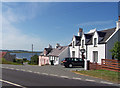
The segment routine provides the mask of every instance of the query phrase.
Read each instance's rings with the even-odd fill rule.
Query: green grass
[[[6,59],[2,58],[2,64],[6,64],[17,65],[23,65],[21,63],[17,63],[5,60]]]
[[[89,70],[87,71],[75,71],[75,72],[87,75],[94,77],[100,78],[106,80],[117,83],[120,83],[120,79],[117,79],[120,78],[119,76],[120,74],[120,72],[111,71],[107,70]]]

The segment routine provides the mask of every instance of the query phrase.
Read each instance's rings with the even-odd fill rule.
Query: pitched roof
[[[68,46],[60,46],[57,48],[53,48],[52,51],[47,55],[52,56],[59,56],[59,54]]]
[[[72,46],[72,43],[71,43],[67,46]]]
[[[114,33],[116,28],[113,28],[105,30],[97,31],[99,37],[103,38],[100,42],[99,40],[99,44],[105,43],[106,40]],[[95,33],[88,33],[90,34],[85,34],[86,39],[88,39],[88,41],[86,43],[87,45],[92,44],[92,40],[94,40],[92,38],[94,34]]]
[[[80,46],[81,45],[81,41],[77,42],[75,46]]]
[[[51,52],[52,48],[45,48],[43,49],[47,51],[47,54],[45,55],[47,55]],[[39,55],[42,56],[44,55],[44,52],[43,52]]]
[[[81,40],[81,37],[79,36],[75,36],[76,40]]]
[[[86,44],[92,44],[92,38],[94,34],[95,33],[88,33],[90,34],[85,34],[85,38],[89,41],[86,42]]]
[[[115,32],[116,28],[112,28],[110,29],[99,31],[98,30],[98,34],[101,38],[102,37],[104,38],[100,41],[98,42],[101,43],[105,43],[106,40]]]
[[[4,57],[7,53],[8,52],[0,52],[0,58]]]

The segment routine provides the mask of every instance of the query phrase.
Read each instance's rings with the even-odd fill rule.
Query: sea
[[[19,59],[27,58],[27,60],[30,60],[33,55],[40,55],[40,53],[10,53],[10,54],[15,55],[16,54],[16,58]]]

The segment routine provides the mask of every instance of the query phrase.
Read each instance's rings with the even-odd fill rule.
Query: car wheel
[[[74,66],[71,64],[69,64],[69,67],[72,68]]]

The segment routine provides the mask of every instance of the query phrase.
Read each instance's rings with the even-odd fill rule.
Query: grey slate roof
[[[59,56],[59,54],[68,46],[60,46],[57,48],[53,48],[52,51],[47,55],[52,56]]]
[[[114,33],[116,28],[112,28],[110,29],[99,31],[97,31],[98,35],[98,36],[104,38],[102,40],[98,42],[100,44],[105,43],[106,40]],[[86,44],[88,45],[93,43],[92,42],[93,38],[92,38],[94,34],[95,33],[88,33],[90,34],[85,34],[86,39],[90,39],[89,40]]]
[[[45,48],[43,49],[47,51],[46,56],[51,52],[52,48]],[[44,55],[44,51],[39,55],[42,56]]]
[[[116,28],[117,27],[105,30],[97,31],[99,37],[104,38],[102,40],[97,43],[99,44],[101,44],[105,43],[106,40],[115,32]],[[94,43],[92,43],[94,32],[92,33],[84,34],[86,39],[87,39],[86,45],[90,45]],[[76,46],[80,46],[81,44],[81,37],[79,36],[75,36],[76,40],[78,40],[80,41],[76,43]],[[72,46],[72,42],[71,44],[68,46]]]
[[[97,32],[99,32],[98,35],[102,37],[104,38],[100,41],[98,42],[101,43],[105,43],[106,40],[115,32],[116,28],[112,28],[110,29],[99,31]]]
[[[81,40],[81,37],[79,36],[75,36],[76,40]]]

